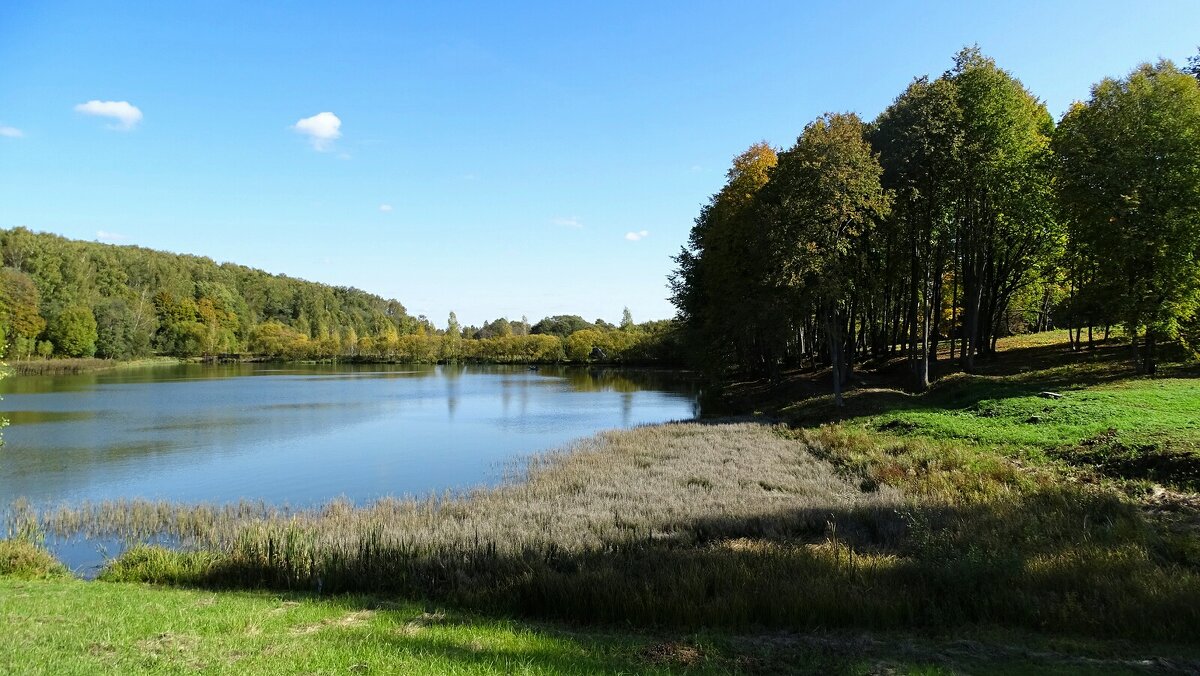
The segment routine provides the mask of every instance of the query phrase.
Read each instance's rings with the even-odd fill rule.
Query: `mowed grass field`
[[[726,635],[718,633],[655,635],[610,628],[584,630],[476,616],[402,601],[352,595],[321,599],[305,594],[176,589],[144,584],[85,582],[73,579],[23,580],[0,575],[0,673],[60,675],[124,674],[412,674],[416,675],[601,674],[998,674],[1113,674],[1182,673],[1198,664],[1189,648],[1007,633],[974,633],[955,636],[845,633]]]
[[[673,667],[688,666],[691,673],[725,673],[723,666],[696,654],[674,664],[668,653],[660,664],[641,656],[649,644],[613,634],[599,638],[533,629],[511,622],[473,617],[427,609],[418,604],[348,596],[330,599],[228,591],[216,593],[133,584],[87,583],[78,580],[32,581],[0,579],[0,634],[0,672],[15,674],[135,674],[139,673],[290,674],[594,674],[671,673]]]

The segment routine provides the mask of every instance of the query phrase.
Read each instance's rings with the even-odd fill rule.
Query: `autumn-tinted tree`
[[[46,323],[39,310],[40,302],[38,290],[30,276],[14,268],[0,268],[0,326],[3,330],[10,347],[8,355],[26,359],[36,348],[36,339],[46,327]]]
[[[705,204],[690,233],[688,243],[674,259],[677,266],[670,280],[672,296],[693,359],[714,373],[735,367],[761,373],[769,371],[781,356],[779,335],[786,330],[773,320],[776,298],[769,286],[771,282],[769,252],[762,220],[756,208],[757,193],[768,181],[769,173],[777,162],[777,153],[765,142],[758,142],[733,159],[724,187]]]
[[[882,169],[865,136],[866,128],[855,114],[828,114],[809,124],[791,149],[781,154],[768,184],[760,191],[761,209],[768,224],[770,249],[773,254],[775,280],[788,293],[783,299],[812,310],[826,338],[836,404],[842,405],[842,390],[850,362],[847,352],[853,349],[857,294],[867,271],[861,268],[861,257],[874,226],[888,211],[889,199],[881,187]]]

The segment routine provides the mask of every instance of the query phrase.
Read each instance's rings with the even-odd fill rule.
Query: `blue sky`
[[[825,111],[855,111],[869,119],[885,107],[913,76],[945,71],[958,48],[975,42],[1044,99],[1055,116],[1099,79],[1161,57],[1183,62],[1200,44],[1200,2],[956,2],[734,3],[730,2],[464,3],[53,2],[10,0],[0,10],[0,227],[22,226],[72,236],[191,253],[396,297],[441,325],[451,309],[467,324],[494,317],[570,313],[616,321],[627,305],[638,321],[671,316],[665,278],[702,202],[721,186],[729,160],[756,140],[789,146],[806,123]]]

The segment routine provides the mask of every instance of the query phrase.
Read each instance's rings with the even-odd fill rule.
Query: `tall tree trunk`
[[[931,314],[929,270],[927,266],[922,286],[921,329],[920,353],[921,355],[917,374],[917,385],[920,390],[926,390],[929,386],[929,363],[930,359],[929,340]]]
[[[1152,330],[1147,330],[1145,337],[1144,364],[1144,373],[1147,375],[1155,375],[1157,366],[1155,357],[1156,337],[1156,333]]]
[[[829,312],[825,322],[829,345],[831,368],[831,375],[835,406],[840,407],[844,406],[842,390],[842,342],[840,326],[840,322],[833,312]]]

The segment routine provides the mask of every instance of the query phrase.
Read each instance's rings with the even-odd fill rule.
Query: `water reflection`
[[[0,494],[6,501],[21,496],[38,503],[136,497],[215,502],[247,498],[299,505],[321,502],[342,495],[362,502],[388,494],[421,493],[488,482],[499,477],[498,464],[509,458],[559,445],[602,429],[693,417],[696,394],[690,382],[668,372],[550,367],[463,365],[438,366],[320,365],[288,367],[253,365],[188,365],[64,376],[12,378],[3,382],[0,414],[11,420],[0,455]]]

